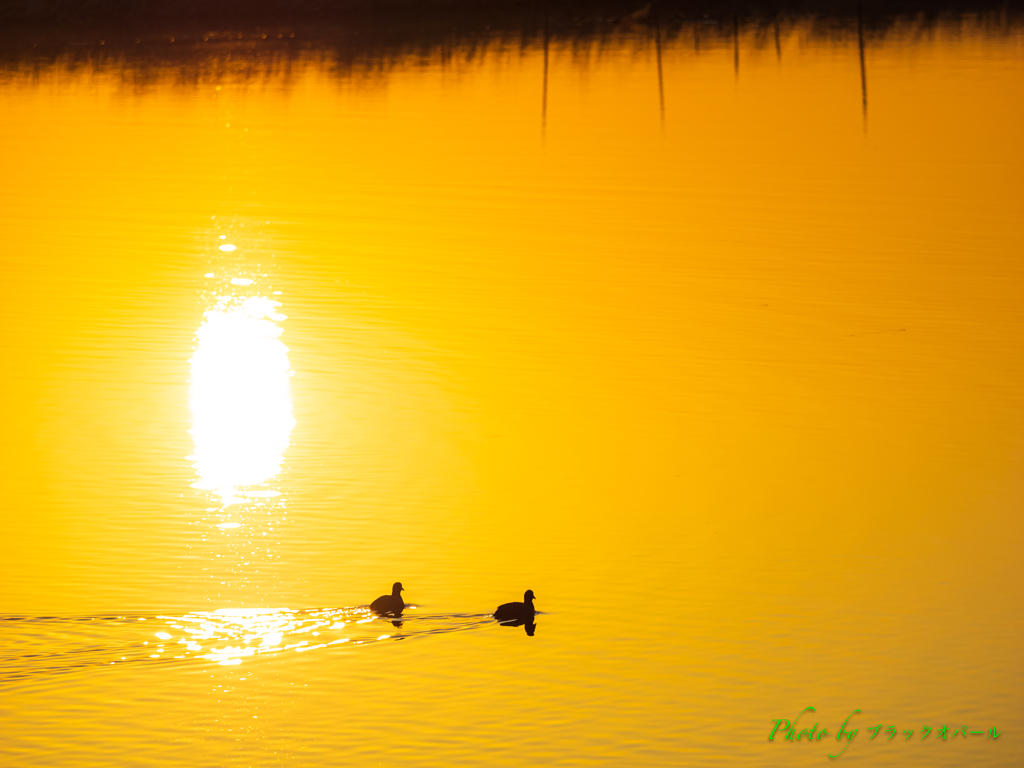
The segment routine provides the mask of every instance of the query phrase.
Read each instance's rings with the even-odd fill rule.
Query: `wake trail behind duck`
[[[99,616],[0,616],[0,689],[26,685],[42,679],[92,668],[142,664],[167,666],[196,665],[234,665],[257,662],[260,657],[281,657],[291,653],[308,654],[330,653],[335,648],[360,649],[394,641],[474,630],[494,623],[487,614],[429,614],[410,606],[401,617],[380,617],[365,607],[290,609],[229,609],[172,614],[127,613]]]

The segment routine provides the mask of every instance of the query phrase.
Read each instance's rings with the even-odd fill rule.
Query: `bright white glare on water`
[[[279,473],[294,421],[292,410],[288,348],[279,340],[282,330],[278,324],[285,316],[276,312],[281,303],[268,298],[255,297],[221,297],[215,308],[206,312],[204,321],[196,333],[198,346],[190,361],[192,373],[190,399],[193,421],[194,454],[190,456],[200,477],[193,487],[214,492],[227,504],[244,502],[238,489],[266,482]]]

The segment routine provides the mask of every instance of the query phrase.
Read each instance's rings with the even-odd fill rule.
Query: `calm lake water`
[[[1021,549],[1024,494],[1024,32],[1008,21],[968,19],[924,23],[910,18],[864,32],[863,75],[856,23],[698,24],[663,31],[641,24],[592,35],[487,36],[355,56],[315,40],[246,34],[109,46],[92,40],[55,57],[12,57],[0,72],[0,229],[3,235],[3,556],[0,560],[0,757],[6,766],[528,766],[823,765],[846,744],[842,762],[909,766],[1016,766],[1024,760]],[[494,624],[488,614],[531,588],[538,594],[535,634]],[[371,616],[365,606],[400,579],[413,606],[400,625]],[[775,721],[808,708],[799,725],[829,728],[824,740],[767,740]],[[856,709],[852,742],[833,738]]]

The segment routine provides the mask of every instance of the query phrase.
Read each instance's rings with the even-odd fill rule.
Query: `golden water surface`
[[[590,38],[505,39],[345,64],[313,43],[284,56],[247,41],[172,62],[94,55],[10,64],[0,75],[2,315],[3,502],[0,577],[0,758],[10,766],[817,765],[849,743],[840,760],[872,764],[1009,766],[1021,764],[1024,447],[1024,37],[1015,26],[958,20],[926,25],[907,20],[866,39],[863,83],[855,25],[824,32],[809,21],[786,24],[778,37],[744,26],[737,40],[698,24],[654,40],[648,28]],[[538,595],[535,634],[495,625],[487,615],[530,588]],[[399,579],[412,606],[401,625],[373,617],[365,606]],[[767,740],[775,721],[812,706],[799,723],[829,728],[824,740]],[[852,742],[833,738],[855,710]],[[921,739],[921,727],[964,731]]]

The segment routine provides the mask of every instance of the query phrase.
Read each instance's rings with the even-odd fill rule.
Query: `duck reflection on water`
[[[503,626],[524,626],[527,635],[533,636],[536,630],[535,617],[536,611],[533,603],[535,596],[532,590],[527,590],[524,594],[524,601],[506,603],[499,606],[492,616]]]
[[[536,630],[536,622],[532,619],[528,620],[524,619],[519,619],[521,620],[499,622],[499,625],[505,627],[524,627],[526,635],[533,637]]]

